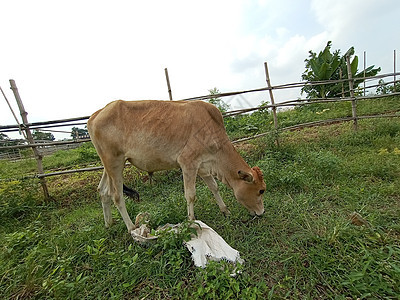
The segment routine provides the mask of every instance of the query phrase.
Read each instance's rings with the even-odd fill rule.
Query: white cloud
[[[277,56],[276,59],[276,66],[279,68],[285,68],[294,63],[294,60],[298,62],[299,54],[302,58],[304,55],[306,41],[305,37],[300,35],[294,35],[296,36],[292,36],[287,42],[286,41],[279,51]]]

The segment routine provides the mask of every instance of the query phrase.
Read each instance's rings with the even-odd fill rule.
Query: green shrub
[[[96,150],[93,145],[94,144],[87,142],[89,143],[85,143],[77,149],[77,151],[79,155],[79,161],[82,162],[87,162],[98,161],[99,159]]]

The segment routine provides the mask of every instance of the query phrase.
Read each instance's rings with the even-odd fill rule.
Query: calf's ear
[[[238,171],[239,178],[247,182],[253,182],[253,178],[252,174],[242,171]]]

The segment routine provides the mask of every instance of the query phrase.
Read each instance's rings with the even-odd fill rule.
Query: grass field
[[[204,269],[194,267],[188,252],[182,244],[189,234],[185,228],[178,234],[167,232],[151,245],[143,246],[134,243],[116,209],[112,211],[117,223],[110,229],[104,228],[101,204],[95,191],[102,172],[81,173],[48,178],[48,184],[52,199],[50,203],[43,202],[40,186],[37,180],[21,180],[22,174],[34,172],[36,164],[31,161],[9,162],[0,160],[0,177],[12,179],[0,181],[0,296],[5,299],[242,299],[400,299],[400,118],[359,121],[359,131],[354,133],[351,122],[279,134],[279,147],[271,136],[238,145],[238,150],[250,165],[257,165],[263,170],[267,188],[264,199],[266,212],[263,217],[254,219],[236,201],[231,190],[220,184],[221,194],[232,214],[227,218],[222,215],[205,184],[198,180],[197,187],[196,217],[215,229],[231,246],[240,251],[245,264],[237,267],[242,272],[233,278],[234,266],[224,262],[212,262]],[[127,200],[128,211],[132,217],[141,212],[149,212],[152,226],[182,222],[186,217],[186,203],[183,193],[182,176],[180,170],[156,173],[152,185],[144,181],[147,174],[128,167],[125,171],[125,182],[139,191],[142,201],[137,203]],[[281,125],[286,126],[296,123],[351,115],[350,103],[324,105],[317,104],[278,114]],[[271,116],[267,111],[226,121],[228,132],[234,138],[271,129]],[[46,170],[73,166],[89,162],[98,163],[94,150],[90,144],[77,149],[58,153],[44,159]],[[400,98],[390,98],[377,101],[359,102],[359,114],[368,114],[400,111]],[[359,219],[351,219],[352,213],[358,213]]]

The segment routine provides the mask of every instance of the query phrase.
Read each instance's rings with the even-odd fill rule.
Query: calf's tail
[[[123,193],[127,196],[137,201],[139,201],[140,200],[139,193],[136,191],[128,187],[124,184],[123,185]]]

